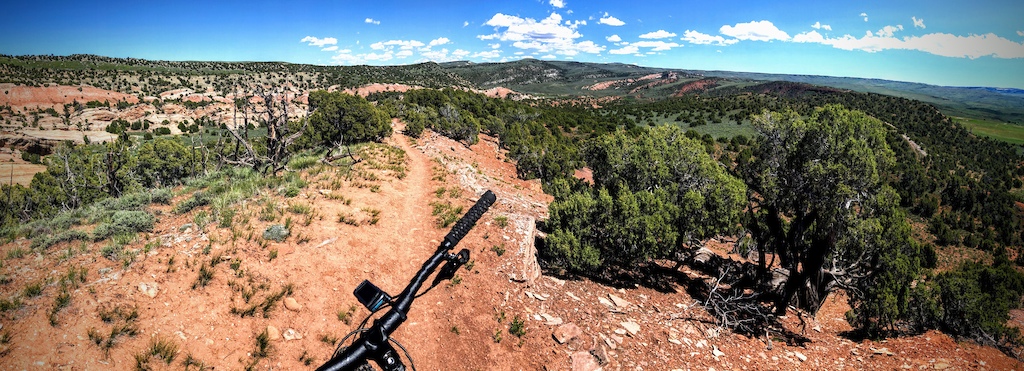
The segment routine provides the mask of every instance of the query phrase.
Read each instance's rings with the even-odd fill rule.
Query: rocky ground
[[[0,369],[130,369],[141,361],[152,369],[178,369],[201,364],[210,369],[302,369],[316,367],[327,359],[337,342],[367,314],[350,293],[365,278],[392,294],[399,292],[448,231],[435,225],[431,203],[445,201],[468,208],[485,189],[494,190],[499,200],[460,245],[472,252],[472,266],[458,273],[458,281],[440,285],[417,300],[405,325],[394,335],[410,352],[418,370],[697,370],[1024,369],[1024,365],[994,349],[956,341],[938,331],[885,341],[855,340],[842,336],[850,328],[844,318],[848,307],[843,296],[831,297],[814,319],[791,313],[783,320],[788,329],[811,340],[794,346],[773,338],[740,336],[718,327],[699,301],[687,294],[687,284],[703,284],[708,278],[685,267],[657,284],[611,285],[577,277],[557,277],[541,271],[534,254],[535,221],[544,218],[550,197],[540,191],[539,183],[516,179],[514,165],[506,161],[494,138],[484,137],[471,148],[427,131],[422,139],[412,139],[399,134],[402,124],[395,121],[396,133],[385,144],[404,153],[402,173],[357,165],[363,179],[346,180],[335,167],[304,172],[309,185],[295,198],[287,198],[270,189],[239,207],[238,223],[230,228],[195,223],[207,206],[176,216],[168,204],[150,207],[159,218],[155,228],[127,246],[140,254],[131,264],[105,259],[100,252],[110,241],[61,243],[43,251],[27,249],[31,241],[23,238],[0,246],[0,299],[21,304],[0,313]],[[272,222],[256,218],[266,201],[283,208],[300,202],[314,209],[308,224],[294,223],[291,237],[280,243],[250,237],[287,217],[302,218],[285,212]],[[86,272],[68,291],[68,304],[51,316],[62,295],[61,282],[71,271]],[[269,308],[248,317],[231,312],[246,305],[245,292],[252,292],[252,302],[270,302]],[[175,345],[170,365],[149,354],[159,342]],[[368,215],[372,209],[380,216],[378,221],[339,222],[340,215]],[[709,240],[711,250],[728,257],[729,245]],[[204,268],[213,274],[206,286],[193,287]],[[188,197],[179,190],[174,203]]]

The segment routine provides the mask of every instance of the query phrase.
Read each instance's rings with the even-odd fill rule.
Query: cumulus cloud
[[[471,55],[472,58],[491,59],[495,59],[499,58],[501,54],[501,50],[492,50],[488,51],[484,51],[475,53]]]
[[[552,6],[556,8],[564,8],[565,6],[565,2],[562,0],[550,0],[549,3]]]
[[[603,15],[605,16],[601,18],[600,19],[598,23],[607,25],[612,26],[622,26],[626,23],[612,16],[610,16],[607,12]]]
[[[394,55],[399,58],[403,58],[408,57],[413,55],[413,52],[410,50],[400,50],[399,52]]]
[[[832,29],[830,25],[826,25],[819,23],[821,22],[817,22],[811,26],[812,28],[817,29],[823,29],[829,31],[833,30]]]
[[[816,31],[810,31],[795,35],[792,40],[793,42],[802,43],[824,43],[824,37]]]
[[[653,48],[652,51],[667,51],[673,48],[683,46],[679,44],[674,42],[667,42],[658,40],[660,41],[642,41],[631,44],[638,47]]]
[[[861,15],[859,16],[863,17],[863,19],[866,23],[868,20],[868,16],[866,12],[863,12],[859,14]]]
[[[615,49],[609,50],[609,53],[618,55],[635,54],[639,53],[639,47],[635,45],[626,45],[619,49]]]
[[[888,25],[877,31],[877,35],[881,37],[894,37],[895,32],[904,30],[902,25],[890,26],[892,25]],[[870,33],[867,34],[870,35]]]
[[[379,25],[380,23],[380,21],[379,20],[375,20],[371,18],[366,18],[364,21],[365,23],[370,24]]]
[[[1024,31],[1022,31],[1018,30],[1017,33],[1020,36],[1024,37]]]
[[[641,34],[638,38],[649,39],[660,39],[673,37],[678,36],[674,33],[668,32],[664,30],[658,30],[658,31]]]
[[[803,42],[818,43],[844,50],[858,50],[872,53],[887,50],[914,50],[941,56],[950,57],[975,59],[987,56],[1006,59],[1024,58],[1024,43],[1019,43],[991,34],[962,36],[945,33],[937,33],[899,38],[891,36],[874,35],[869,32],[865,36],[858,38],[850,35],[834,38],[826,38],[814,31],[805,33],[801,33],[793,38],[793,42]]]
[[[599,53],[606,48],[591,41],[575,42],[583,36],[577,30],[583,22],[567,22],[563,24],[561,15],[557,13],[552,13],[546,18],[539,21],[531,18],[525,18],[497,13],[484,24],[495,28],[496,32],[492,34],[476,36],[482,40],[497,40],[511,42],[513,46],[519,49],[532,49],[539,53],[551,53],[572,56],[581,52],[595,54]]]
[[[681,40],[691,43],[691,44],[706,45],[712,44],[720,46],[725,46],[737,43],[740,40],[734,39],[725,39],[724,37],[717,35],[711,36],[713,35],[706,34],[691,30],[686,30]]]
[[[444,45],[450,43],[450,39],[443,37],[441,37],[430,41],[428,44],[429,47]]]
[[[780,40],[785,41],[791,38],[786,32],[779,30],[772,22],[765,20],[760,21],[754,21],[746,23],[739,23],[733,26],[723,25],[720,29],[721,34],[740,40],[765,41]]]
[[[410,50],[416,48],[422,47],[426,44],[416,40],[390,40],[388,41],[374,43],[370,45],[371,49],[378,50],[393,50],[396,46],[402,50]]]
[[[558,57],[552,54],[548,54],[540,57],[542,59],[555,59]]]
[[[912,16],[912,20],[915,28],[918,28],[925,29],[926,27],[923,19],[917,19],[916,16]]]
[[[337,39],[332,37],[327,37],[322,39],[315,37],[311,36],[307,36],[300,40],[300,42],[308,42],[309,47],[310,46],[324,47],[327,45],[334,45],[338,43]]]
[[[464,21],[463,26],[463,27],[467,27],[469,24],[469,22],[468,21]]]
[[[623,40],[616,34],[613,34],[613,35],[606,37],[606,40],[610,42],[619,42]]]
[[[337,45],[334,45],[321,49],[321,51],[334,51],[338,50],[339,47]]]

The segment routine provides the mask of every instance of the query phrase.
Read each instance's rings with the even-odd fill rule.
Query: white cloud
[[[887,25],[877,32],[878,36],[883,37],[893,37],[895,32],[904,30],[902,25],[890,26],[892,25]]]
[[[754,21],[746,23],[739,23],[734,26],[725,25],[720,28],[720,33],[727,36],[742,40],[765,41],[778,40],[787,41],[790,37],[786,32],[779,30],[772,22],[765,20],[760,21]]]
[[[812,28],[817,29],[824,29],[829,31],[833,30],[832,29],[830,25],[824,25],[819,22],[817,22],[811,26]]]
[[[327,37],[322,39],[315,37],[311,36],[307,36],[300,40],[300,42],[308,42],[310,47],[311,46],[323,47],[327,45],[334,45],[338,43],[337,39],[332,37]]]
[[[443,62],[450,61],[448,55],[448,51],[447,47],[437,51],[423,51],[419,54],[428,60],[439,62]]]
[[[399,58],[403,58],[408,57],[413,55],[413,54],[412,50],[400,50],[399,52],[394,55]]]
[[[550,0],[549,3],[552,6],[556,8],[564,8],[565,6],[565,2],[562,0]]]
[[[334,51],[338,50],[339,47],[337,45],[334,45],[321,49],[321,51]]]
[[[810,31],[795,35],[792,40],[793,42],[802,43],[824,43],[824,37],[816,31]]]
[[[668,38],[678,36],[674,33],[668,32],[664,30],[658,30],[658,31],[641,34],[638,38],[649,39],[657,39]]]
[[[468,21],[464,21],[463,26],[463,27],[467,27],[470,23]]]
[[[394,54],[390,51],[385,52],[380,54],[371,52],[371,53],[360,55],[364,60],[371,61],[387,61],[394,58]]]
[[[868,20],[868,16],[866,12],[863,12],[859,14],[861,15],[859,16],[863,17],[863,19],[866,23]]]
[[[639,47],[634,45],[628,45],[619,49],[615,49],[609,50],[609,53],[619,55],[631,54],[635,54],[639,52]]]
[[[390,40],[383,42],[378,42],[370,45],[371,49],[378,50],[393,50],[395,46],[402,50],[410,50],[416,48],[422,47],[426,44],[416,40]]]
[[[476,53],[470,56],[473,58],[490,59],[494,59],[499,58],[501,54],[501,50],[493,50],[489,51],[485,51]]]
[[[597,23],[602,24],[603,24],[611,26],[622,26],[626,23],[612,16],[605,12],[604,17],[600,18],[599,22]]]
[[[713,44],[719,46],[725,46],[737,43],[740,40],[734,39],[725,39],[724,37],[717,35],[713,36],[695,31],[686,30],[681,40],[686,41],[692,44],[704,45]]]
[[[619,42],[623,40],[616,34],[613,34],[613,35],[606,37],[606,40],[610,42]]]
[[[450,43],[450,39],[443,37],[441,37],[430,41],[428,44],[429,47],[444,45]]]
[[[366,18],[364,21],[365,23],[370,24],[379,25],[380,23],[380,21],[379,20],[375,20],[371,18]]]
[[[673,48],[683,46],[679,44],[674,42],[667,42],[658,40],[660,41],[642,41],[632,44],[633,45],[639,47],[649,48],[653,48],[652,51],[667,51]]]
[[[914,27],[917,28],[925,29],[926,27],[923,19],[917,19],[916,16],[912,16],[912,20],[914,24]]]
[[[584,22],[567,22],[563,25],[561,16],[557,13],[552,13],[546,18],[539,21],[531,18],[523,18],[497,13],[484,24],[496,28],[496,33],[487,35],[478,35],[477,38],[481,40],[498,40],[511,42],[514,47],[521,49],[533,49],[540,53],[552,53],[571,56],[581,52],[595,54],[599,53],[606,48],[591,41],[576,42],[575,40],[583,36],[576,30]]]
[[[539,58],[546,59],[555,59],[558,57],[552,54],[548,54],[546,55],[542,56]]]
[[[1022,31],[1018,30],[1017,33],[1020,36],[1024,37],[1024,31]]]
[[[492,44],[488,44],[489,47],[493,49],[497,49],[501,47],[501,44],[499,43],[496,43]]]
[[[872,53],[887,50],[914,50],[947,57],[966,58],[974,59],[987,56],[1007,59],[1024,58],[1024,43],[1018,43],[992,34],[961,36],[944,33],[935,33],[918,36],[899,38],[889,36],[873,35],[869,30],[866,36],[859,38],[848,35],[836,38],[824,38],[815,31],[797,35],[792,41],[799,42],[810,42],[830,45],[835,48],[845,50],[859,50]]]
[[[471,54],[471,52],[464,50],[460,49],[456,49],[453,53],[452,51],[452,56],[456,58],[463,58]]]

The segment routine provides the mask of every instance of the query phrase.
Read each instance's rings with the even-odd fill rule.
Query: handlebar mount
[[[438,247],[435,253],[427,260],[402,292],[394,298],[365,279],[354,291],[354,295],[371,313],[358,328],[344,338],[331,358],[316,371],[349,371],[359,369],[367,364],[367,360],[372,360],[384,371],[404,371],[405,367],[391,343],[394,343],[404,350],[403,346],[389,336],[407,319],[407,314],[421,286],[441,263],[446,263],[434,280],[431,287],[443,280],[452,278],[457,270],[469,260],[470,252],[464,248],[454,255],[450,252],[467,234],[496,200],[494,193],[488,190],[480,198],[452,228]],[[389,311],[374,321],[370,328],[363,328],[366,322],[373,314],[387,306],[392,307]],[[361,336],[345,349],[341,347],[349,337],[357,333]]]

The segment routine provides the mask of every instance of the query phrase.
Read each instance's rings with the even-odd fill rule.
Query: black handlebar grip
[[[445,237],[440,247],[446,250],[454,248],[469,231],[496,200],[495,194],[488,189],[480,198],[472,208],[459,220]]]

